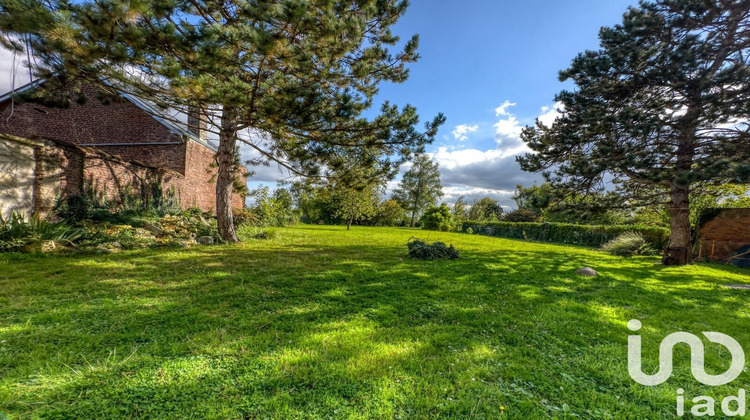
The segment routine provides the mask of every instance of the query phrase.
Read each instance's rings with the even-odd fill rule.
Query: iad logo
[[[642,343],[640,335],[628,335],[628,370],[631,378],[640,384],[650,386],[662,384],[672,376],[673,362],[673,349],[678,344],[688,344],[691,354],[691,371],[694,378],[701,383],[710,386],[717,386],[726,384],[734,380],[742,373],[745,362],[745,355],[743,349],[737,341],[728,335],[717,332],[705,332],[701,333],[711,342],[719,344],[728,349],[732,358],[730,366],[723,374],[715,375],[705,373],[704,358],[705,353],[704,344],[698,336],[685,332],[675,332],[664,338],[659,347],[659,367],[657,373],[649,375],[642,372]],[[745,415],[745,389],[740,389],[737,396],[728,396],[722,400],[721,408],[726,416]],[[713,416],[715,412],[715,402],[713,398],[705,396],[699,396],[692,399],[694,404],[690,413],[697,416]],[[685,412],[685,399],[683,389],[677,389],[677,416],[683,416]],[[634,319],[629,321],[627,325],[630,330],[635,332],[641,329],[642,325],[640,321]],[[736,409],[729,406],[736,405]]]
[[[713,375],[706,373],[704,365],[704,346],[700,338],[693,334],[685,332],[675,332],[663,339],[659,348],[659,370],[653,375],[644,374],[641,367],[641,335],[628,335],[628,368],[630,376],[637,382],[643,385],[652,386],[663,383],[671,376],[673,367],[673,348],[678,344],[683,343],[689,345],[691,352],[691,371],[696,380],[706,385],[717,386],[726,384],[737,378],[744,368],[745,360],[744,351],[737,341],[725,334],[716,332],[703,332],[704,336],[711,342],[720,344],[728,349],[732,357],[731,365],[727,371],[719,375]],[[638,331],[642,326],[640,321],[633,319],[628,322],[628,328],[632,331]]]

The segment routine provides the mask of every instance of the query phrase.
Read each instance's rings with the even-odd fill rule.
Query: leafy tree
[[[739,184],[722,184],[724,185],[709,186],[701,189],[701,193],[694,194],[692,198],[690,217],[691,225],[693,229],[697,228],[704,213],[712,209],[727,208],[750,208],[750,189],[747,185]],[[668,207],[662,207],[638,209],[633,218],[633,222],[641,224],[663,226],[669,226],[669,220],[670,216]]]
[[[468,213],[469,219],[479,221],[497,221],[502,217],[503,211],[502,207],[498,203],[498,201],[485,196],[484,198],[474,200]]]
[[[274,190],[273,197],[278,207],[285,212],[290,214],[293,213],[294,204],[293,203],[293,198],[289,190],[285,188],[278,188]]]
[[[415,157],[412,167],[405,173],[397,189],[393,192],[393,197],[402,204],[403,208],[411,213],[411,219],[410,226],[414,227],[417,214],[421,213],[426,207],[433,205],[443,196],[438,164],[434,162],[426,155],[420,154]]]
[[[293,209],[291,195],[287,189],[280,188],[271,193],[267,186],[262,186],[249,192],[249,197],[254,201],[250,208],[251,212],[258,218],[261,225],[268,226],[286,226],[294,224],[298,222],[297,217]]]
[[[347,227],[349,231],[354,220],[364,220],[373,217],[376,213],[377,207],[380,197],[380,186],[375,183],[362,183],[358,185],[354,185],[338,182],[331,183],[331,195],[330,193],[331,204],[334,209],[333,216],[337,217],[343,220]]]
[[[518,208],[530,211],[540,215],[551,205],[554,199],[554,195],[551,184],[548,181],[540,185],[535,184],[530,187],[524,187],[520,184],[516,186],[516,191],[513,196],[513,200],[515,201]]]
[[[424,229],[446,231],[451,231],[453,228],[453,223],[451,209],[444,203],[439,206],[432,206],[425,211],[420,220],[421,227]]]
[[[451,212],[456,223],[460,223],[467,218],[469,206],[464,196],[459,196],[451,209]]]
[[[379,204],[376,211],[376,224],[383,226],[400,226],[404,224],[406,219],[406,212],[398,201],[394,199],[388,199]]]
[[[621,210],[610,208],[606,205],[609,193],[592,192],[585,196],[570,195],[565,189],[556,189],[549,181],[545,183],[526,188],[519,185],[513,197],[519,208],[537,214],[537,219],[541,218],[545,221],[554,222],[580,224],[619,224],[625,222],[625,216]],[[513,217],[527,217],[518,214]]]
[[[503,220],[509,222],[538,222],[540,218],[540,215],[534,211],[522,208],[518,208],[504,215]]]
[[[365,148],[379,152],[358,165],[375,165],[388,172],[432,139],[444,118],[440,114],[421,131],[417,129],[419,118],[415,108],[407,105],[401,109],[386,102],[374,118],[365,118],[382,81],[403,82],[408,78],[408,64],[417,60],[418,37],[410,38],[395,55],[390,49],[400,41],[390,30],[407,8],[407,1],[287,0],[165,1],[87,0],[72,2],[65,0],[5,0],[0,3],[0,29],[13,37],[29,40],[40,65],[33,70],[48,81],[38,94],[56,92],[55,84],[69,88],[70,98],[59,98],[61,103],[76,97],[82,83],[97,85],[102,93],[112,95],[121,90],[150,100],[158,107],[169,107],[185,112],[189,106],[199,106],[219,143],[216,199],[219,230],[226,241],[237,242],[230,201],[235,177],[234,152],[239,141],[255,150],[265,162],[273,161],[300,176],[317,177],[325,175],[320,168],[332,168],[331,162],[350,149]],[[8,47],[23,49],[21,42],[1,40]]]
[[[564,91],[557,95],[563,114],[549,128],[539,123],[524,130],[522,137],[533,153],[518,158],[526,171],[544,171],[554,187],[584,195],[591,192],[603,192],[608,184],[614,185],[616,194],[608,205],[624,207],[667,204],[670,210],[671,246],[691,250],[690,200],[706,184],[750,181],[750,127],[747,121],[750,110],[750,9],[745,1],[660,0],[656,2],[644,2],[624,15],[623,23],[600,31],[600,49],[579,54],[560,76],[561,80],[573,80],[576,91]]]
[[[303,223],[331,222],[325,217],[332,212],[328,210],[329,204],[329,200],[327,196],[327,191],[325,188],[306,181],[310,180],[294,181],[290,186],[290,192],[297,210],[301,216]]]

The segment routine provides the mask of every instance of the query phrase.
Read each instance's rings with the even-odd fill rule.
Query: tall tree
[[[470,220],[482,221],[491,220],[497,221],[503,216],[503,210],[498,201],[488,197],[484,197],[480,199],[474,199],[470,208],[468,214]]]
[[[216,199],[219,230],[226,241],[239,241],[234,230],[231,205],[232,182],[235,177],[234,150],[239,141],[249,145],[265,161],[273,161],[297,175],[319,177],[332,159],[352,148],[376,149],[375,159],[357,164],[372,164],[376,159],[379,167],[389,171],[431,141],[444,118],[440,115],[426,125],[424,132],[417,129],[419,118],[414,107],[406,106],[401,109],[386,102],[375,117],[367,120],[362,114],[371,108],[381,81],[402,82],[409,76],[406,65],[417,60],[418,37],[412,37],[395,55],[388,49],[400,41],[389,29],[406,11],[407,1],[389,0],[228,0],[219,2],[207,0],[182,1],[152,0],[84,0],[76,3],[65,0],[4,0],[0,2],[0,30],[30,41],[40,66],[34,69],[38,76],[48,79],[47,90],[57,81],[74,93],[80,83],[96,84],[104,92],[112,94],[122,91],[152,100],[155,105],[186,111],[189,106],[201,106],[210,130],[218,137]],[[4,44],[20,50],[24,45],[4,39]]]
[[[380,190],[376,185],[368,184],[364,184],[359,187],[338,184],[334,181],[332,188],[330,197],[332,206],[334,209],[334,215],[344,221],[348,231],[355,220],[365,220],[373,217],[376,213],[380,198]]]
[[[626,12],[622,24],[600,30],[600,50],[581,53],[560,76],[561,80],[572,80],[577,88],[573,91],[564,91],[557,95],[563,114],[550,128],[539,123],[524,130],[523,139],[534,153],[518,158],[524,170],[545,172],[553,186],[582,194],[604,191],[611,182],[619,199],[609,205],[634,206],[667,204],[670,208],[671,246],[685,249],[689,258],[691,246],[690,217],[690,197],[705,185],[729,182],[750,182],[750,53],[750,5],[747,0],[661,0],[656,2],[644,2]]]
[[[464,195],[459,196],[451,209],[451,211],[454,220],[458,223],[460,223],[466,219],[467,217],[469,205]]]
[[[438,199],[443,196],[440,178],[440,174],[437,163],[432,161],[428,156],[421,154],[416,156],[411,167],[404,175],[398,187],[393,194],[394,198],[401,203],[405,210],[411,213],[411,219],[410,226],[414,227],[417,215],[423,211],[427,207],[435,205]]]
[[[376,223],[381,226],[399,226],[404,224],[406,219],[406,214],[400,203],[394,199],[389,199],[379,203],[376,213]]]

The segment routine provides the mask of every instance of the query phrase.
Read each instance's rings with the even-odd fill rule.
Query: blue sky
[[[518,136],[520,129],[542,115],[548,120],[554,119],[554,95],[562,89],[573,87],[558,81],[558,72],[566,67],[579,52],[598,47],[598,32],[601,27],[619,23],[628,6],[637,2],[624,0],[518,1],[467,0],[460,2],[444,0],[412,0],[410,8],[393,30],[406,39],[415,32],[420,35],[420,61],[412,65],[409,80],[403,84],[383,86],[379,97],[398,104],[409,103],[416,106],[423,117],[429,118],[441,111],[448,117],[435,142],[428,150],[440,164],[446,196],[445,201],[452,202],[462,193],[471,198],[487,195],[497,199],[505,206],[512,206],[511,194],[516,184],[530,185],[541,179],[538,175],[521,172],[513,157],[524,150]]]
[[[383,84],[376,105],[387,99],[398,105],[413,104],[426,121],[442,111],[447,118],[434,143],[426,149],[440,165],[445,202],[452,203],[462,194],[470,199],[491,196],[507,208],[513,208],[512,194],[517,184],[530,185],[542,181],[541,175],[522,172],[514,157],[526,150],[518,137],[523,126],[533,124],[537,117],[550,122],[555,116],[554,96],[558,92],[573,85],[558,81],[558,72],[567,67],[578,53],[598,47],[598,32],[601,27],[619,23],[628,7],[638,2],[627,0],[575,0],[563,1],[541,0],[506,1],[486,0],[413,0],[406,14],[393,29],[404,41],[416,33],[420,35],[420,60],[410,66],[410,78],[405,84]],[[274,167],[258,169],[249,186],[274,185],[273,180],[284,176]],[[389,184],[389,191],[397,185],[397,179]]]
[[[555,116],[554,95],[562,89],[573,87],[558,81],[558,72],[566,67],[579,52],[598,47],[598,28],[619,23],[628,6],[635,4],[635,0],[502,0],[412,0],[407,12],[393,30],[405,40],[415,33],[420,35],[420,61],[410,66],[410,78],[405,84],[383,84],[376,105],[387,99],[398,105],[413,104],[426,121],[441,112],[448,117],[435,142],[427,150],[440,165],[446,202],[451,203],[461,194],[471,199],[489,195],[508,208],[514,205],[511,197],[516,184],[530,185],[541,180],[540,175],[522,172],[515,161],[515,156],[526,151],[518,136],[522,127],[533,123],[538,116],[549,123]],[[275,186],[277,180],[288,176],[273,166],[258,168],[248,184],[252,187],[263,185]],[[7,91],[10,70],[10,53],[0,52],[0,82],[0,91]],[[19,74],[23,84],[27,76]],[[391,190],[397,180],[389,184]]]

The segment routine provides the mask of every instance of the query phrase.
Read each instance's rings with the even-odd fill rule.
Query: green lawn
[[[710,395],[721,397],[750,386],[750,375],[746,372],[730,385],[710,389],[690,377],[687,349],[677,349],[675,375],[665,384],[650,388],[636,384],[627,374],[627,321],[633,317],[643,321],[645,371],[656,366],[658,342],[671,331],[724,331],[750,351],[750,292],[720,287],[725,283],[750,283],[750,272],[717,265],[662,267],[656,257],[617,258],[585,248],[531,243],[470,235],[385,228],[302,226],[277,231],[275,239],[250,241],[236,246],[199,247],[185,250],[131,251],[103,256],[45,256],[0,255],[0,409],[15,418],[34,417],[73,418],[431,418],[448,415],[458,418],[533,418],[544,416],[595,418],[646,418],[675,416],[675,389],[683,387],[687,396]],[[412,236],[454,244],[462,254],[460,260],[424,262],[406,258],[405,242]],[[711,373],[723,371],[730,361],[710,345],[706,361]],[[581,279],[572,272],[583,266],[594,266],[602,277]]]

